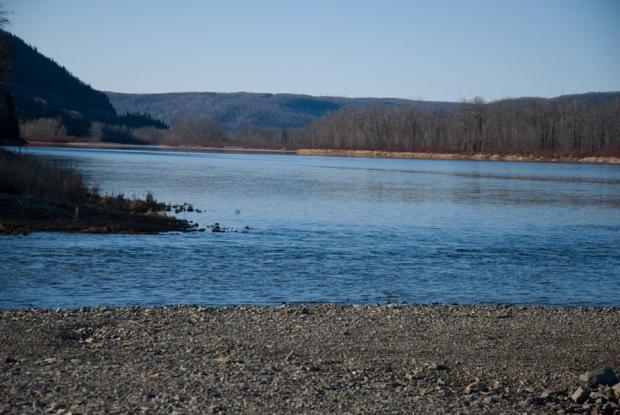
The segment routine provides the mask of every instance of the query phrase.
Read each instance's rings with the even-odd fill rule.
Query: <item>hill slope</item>
[[[21,118],[32,118],[68,110],[77,111],[87,117],[99,120],[106,120],[116,116],[116,112],[105,94],[95,90],[80,80],[63,67],[59,65],[51,59],[39,53],[36,48],[32,47],[16,36],[9,33],[4,33],[5,38],[9,45],[12,59],[12,70],[7,83],[15,101],[18,114]]]
[[[179,118],[209,117],[220,123],[229,131],[236,131],[245,126],[255,127],[283,129],[305,126],[329,112],[344,109],[363,109],[375,106],[390,108],[414,107],[419,108],[431,108],[448,111],[456,109],[460,103],[401,99],[395,98],[365,98],[319,97],[304,95],[236,92],[232,93],[197,92],[140,94],[109,92],[105,92],[118,113],[133,112],[148,114],[169,124]],[[534,102],[542,100],[561,102],[577,102],[589,107],[612,100],[620,96],[619,92],[591,93],[567,95],[549,99],[528,97],[502,100],[517,105],[524,102]]]
[[[149,125],[162,126],[154,120],[143,119],[139,117],[119,117],[105,93],[96,90],[82,81],[51,59],[43,55],[34,47],[27,44],[20,38],[8,32],[2,31],[2,41],[7,43],[10,60],[10,70],[4,86],[11,93],[18,118],[24,120],[49,117],[54,118],[61,118],[66,127],[69,135],[82,136],[87,135],[92,122],[99,122],[134,126]]]
[[[438,106],[452,109],[457,104],[446,102],[416,101],[393,98],[355,98],[333,97],[316,97],[307,95],[285,94],[253,93],[240,92],[234,93],[197,92],[177,93],[134,94],[106,92],[112,104],[118,112],[137,112],[149,114],[168,123],[180,118],[191,117],[209,117],[219,122],[230,132],[245,126],[284,129],[303,126],[318,118],[328,112],[346,108],[365,108],[375,105],[390,107],[404,107],[409,105],[422,106]]]

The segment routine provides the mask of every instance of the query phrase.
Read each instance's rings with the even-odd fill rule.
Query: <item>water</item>
[[[305,157],[289,155],[231,154],[37,148],[29,151],[53,159],[71,160],[84,174],[89,183],[97,183],[105,191],[142,196],[151,190],[159,200],[190,203],[206,212],[181,214],[205,226],[216,222],[239,230],[249,224],[250,232],[218,234],[209,232],[147,236],[46,233],[0,237],[0,308],[147,305],[184,303],[216,305],[312,302],[365,303],[497,303],[620,306],[620,166],[602,165]]]

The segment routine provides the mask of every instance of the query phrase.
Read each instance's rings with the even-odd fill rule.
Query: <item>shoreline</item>
[[[530,162],[576,163],[607,164],[620,164],[620,157],[599,156],[581,157],[548,157],[532,155],[479,153],[474,154],[456,153],[411,152],[364,150],[315,149],[298,149],[296,154],[307,156],[327,156],[350,157],[383,158],[419,159],[440,160],[464,160],[487,161]]]
[[[227,147],[215,147],[188,145],[184,146],[108,143],[76,142],[62,142],[30,141],[27,146],[38,147],[83,148],[123,150],[140,150],[219,153],[282,154],[286,155],[376,158],[420,159],[429,160],[463,160],[486,161],[529,162],[610,164],[620,164],[620,157],[610,156],[593,156],[581,157],[569,156],[551,157],[535,155],[483,153],[468,154],[464,153],[447,153],[425,152],[397,151],[365,150],[321,149],[310,149],[306,148],[294,149],[276,149],[239,147],[235,146]]]
[[[122,194],[114,195],[100,195],[97,189],[88,189],[79,173],[65,166],[55,166],[42,163],[35,157],[22,155],[0,149],[0,235],[16,235],[42,231],[97,233],[154,234],[175,231],[182,231],[204,230],[186,220],[166,215],[172,206],[157,202],[149,192],[144,200],[125,198]]]
[[[55,311],[42,309],[0,310],[0,366],[0,410],[6,413],[82,412],[215,413],[457,413],[552,413],[601,411],[604,404],[617,405],[618,400],[609,387],[590,387],[597,396],[577,404],[570,397],[581,384],[579,377],[584,371],[605,367],[620,371],[620,308],[557,308],[481,305],[345,305],[321,304],[269,307],[244,306],[224,307],[177,306],[63,309]]]
[[[30,197],[11,195],[0,192],[0,236],[11,235],[25,235],[35,232],[63,232],[101,234],[117,233],[122,234],[158,234],[168,232],[189,232],[197,230],[196,226],[185,220],[156,213],[150,214],[136,213],[104,208],[86,203],[70,206]]]

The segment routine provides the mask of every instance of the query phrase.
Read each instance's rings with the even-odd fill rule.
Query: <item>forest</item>
[[[353,111],[343,110],[328,114],[305,127],[288,133],[284,145],[296,147],[406,151],[470,153],[552,154],[579,155],[620,155],[620,93],[602,93],[560,97],[553,99],[532,98],[510,99],[486,103],[479,98],[459,104],[454,110],[410,107],[406,108],[388,109],[377,107]]]
[[[152,144],[218,146],[222,145],[251,147],[296,149],[303,148],[326,149],[348,149],[465,153],[523,154],[588,156],[593,155],[620,155],[620,93],[593,93],[560,97],[552,99],[534,98],[508,99],[486,103],[480,98],[458,104],[454,108],[425,106],[388,107],[379,105],[360,109],[342,109],[327,113],[303,127],[287,129],[265,128],[247,126],[234,131],[226,131],[222,125],[207,117],[177,119],[169,129],[143,128],[127,131],[134,140]]]

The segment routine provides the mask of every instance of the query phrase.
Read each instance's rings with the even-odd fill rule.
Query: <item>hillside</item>
[[[135,117],[119,117],[105,94],[92,88],[53,60],[38,52],[36,48],[27,44],[20,38],[8,32],[2,32],[2,41],[7,43],[10,62],[10,70],[4,86],[11,93],[17,115],[20,121],[45,118],[61,118],[68,135],[83,136],[89,134],[91,123],[96,122],[134,126],[148,125],[161,126],[155,120],[139,119]]]
[[[393,98],[355,98],[333,97],[316,97],[307,95],[285,94],[253,93],[239,92],[233,93],[196,92],[178,93],[134,94],[105,92],[118,113],[129,112],[147,113],[170,124],[177,118],[187,118],[208,117],[220,123],[229,131],[236,131],[243,127],[251,127],[285,129],[304,126],[328,112],[344,109],[362,109],[377,105],[387,107],[397,108],[409,106],[453,108],[458,104],[446,102],[416,101]]]
[[[375,106],[387,109],[409,108],[438,110],[442,112],[455,110],[460,103],[401,99],[395,98],[366,98],[320,97],[292,94],[249,93],[243,92],[231,93],[195,92],[140,94],[105,92],[118,113],[132,112],[148,114],[169,124],[180,118],[191,118],[208,117],[222,124],[228,132],[234,132],[246,127],[285,129],[300,127],[308,125],[327,113],[344,109],[367,109]],[[543,101],[560,103],[575,102],[588,107],[600,105],[620,97],[620,92],[590,93],[565,95],[550,99],[530,97],[509,99],[501,101],[519,106],[525,103]]]

